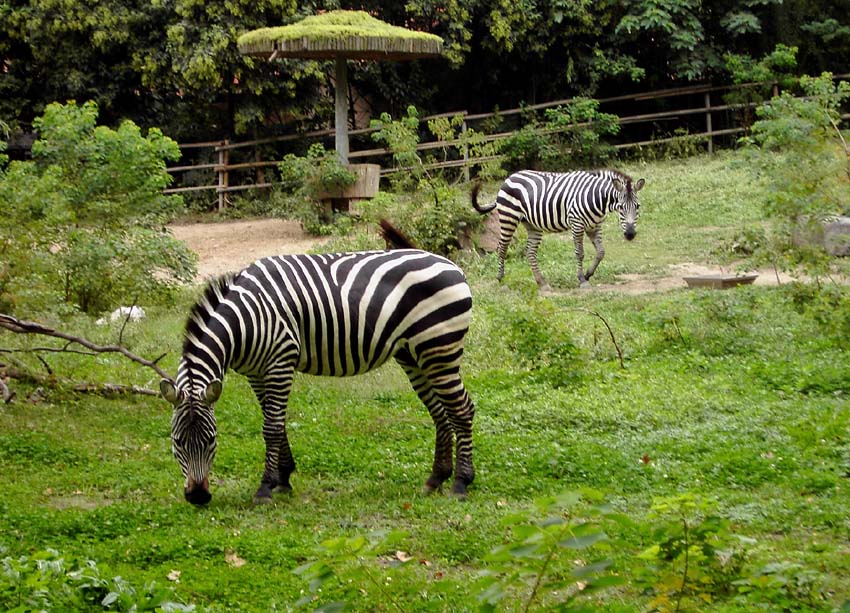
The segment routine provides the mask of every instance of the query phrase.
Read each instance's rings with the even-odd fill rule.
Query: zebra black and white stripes
[[[510,175],[501,186],[494,203],[483,207],[477,203],[480,184],[473,185],[471,196],[473,207],[482,214],[494,209],[498,211],[500,231],[498,250],[499,264],[498,280],[504,277],[504,263],[508,247],[519,224],[524,224],[528,231],[526,255],[538,286],[547,291],[549,287],[538,266],[537,253],[544,232],[563,232],[569,230],[572,234],[577,265],[577,277],[580,286],[585,287],[604,256],[601,227],[607,213],[613,211],[618,213],[621,228],[627,241],[636,237],[636,225],[639,213],[637,192],[646,184],[643,178],[634,183],[630,177],[616,170],[560,172],[521,171]],[[583,241],[585,233],[591,239],[597,255],[589,268],[583,270],[584,250]]]
[[[294,255],[263,258],[234,276],[212,282],[190,313],[176,383],[162,380],[162,395],[173,404],[172,447],[185,478],[184,494],[190,502],[204,504],[210,500],[208,477],[216,449],[217,435],[213,407],[220,394],[224,373],[229,369],[246,375],[261,405],[264,417],[263,434],[266,445],[265,468],[254,500],[269,501],[273,488],[290,489],[289,478],[295,467],[286,432],[286,410],[294,372],[328,376],[347,376],[368,372],[393,358],[401,365],[437,427],[434,463],[425,488],[435,490],[455,471],[454,492],[463,496],[474,477],[472,457],[472,427],[474,408],[460,377],[464,338],[468,328],[472,303],[470,290],[462,271],[446,258],[415,249],[313,255]]]

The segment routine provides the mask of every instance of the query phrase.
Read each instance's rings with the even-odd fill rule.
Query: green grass
[[[12,381],[19,398],[0,410],[0,543],[13,558],[52,548],[68,556],[86,558],[140,586],[150,581],[173,587],[178,598],[205,611],[284,611],[310,591],[308,580],[291,572],[302,564],[331,556],[318,546],[328,539],[399,529],[407,535],[391,548],[336,564],[337,573],[355,584],[328,582],[314,606],[343,598],[356,610],[393,610],[399,601],[405,610],[476,610],[475,579],[493,549],[515,538],[504,520],[517,512],[536,518],[535,499],[590,487],[633,524],[609,525],[606,549],[561,553],[551,568],[563,580],[572,561],[607,557],[624,584],[586,597],[592,610],[645,611],[662,572],[637,556],[664,536],[653,503],[685,492],[711,502],[713,512],[729,521],[729,534],[747,539],[740,577],[752,577],[769,563],[795,563],[800,570],[784,586],[745,602],[717,587],[711,601],[684,597],[682,611],[835,610],[850,598],[850,513],[850,432],[848,339],[850,299],[845,289],[830,290],[829,299],[808,289],[745,287],[723,292],[679,290],[634,296],[576,291],[540,299],[520,252],[512,251],[503,288],[495,284],[495,256],[463,258],[473,288],[475,308],[464,368],[465,381],[476,403],[475,442],[476,480],[467,501],[420,493],[432,456],[434,429],[399,368],[393,366],[350,380],[297,376],[290,404],[289,431],[298,469],[293,477],[294,493],[261,507],[250,503],[262,470],[261,414],[244,379],[229,374],[217,411],[220,440],[211,482],[213,501],[206,509],[183,502],[180,475],[169,449],[170,407],[163,400],[141,397],[113,400],[48,388],[40,403],[25,400],[32,387]],[[668,263],[721,261],[718,245],[746,223],[758,223],[759,189],[732,155],[661,164],[627,169],[648,179],[638,242],[627,244],[610,230],[598,282],[610,282],[623,273],[659,274]],[[171,309],[154,309],[126,337],[133,350],[151,357],[168,350],[165,362],[173,371],[180,347],[180,326],[193,296]],[[119,359],[53,355],[45,358],[62,377],[156,386],[156,376]],[[542,266],[553,286],[574,286],[571,244],[548,235],[541,248]],[[607,318],[624,353],[624,370],[602,322],[582,309],[593,309]],[[70,322],[79,332],[107,339],[111,333],[79,320]],[[570,510],[572,518],[591,517],[589,502]],[[413,558],[406,565],[390,565],[399,550]],[[507,601],[507,610],[521,609],[522,593]],[[0,346],[21,342],[4,333]]]

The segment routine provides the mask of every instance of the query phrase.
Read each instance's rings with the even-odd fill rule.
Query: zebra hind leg
[[[443,483],[453,474],[453,461],[452,457],[454,442],[454,433],[450,422],[436,394],[427,377],[417,365],[408,352],[404,350],[396,359],[407,375],[416,393],[428,410],[435,425],[436,433],[433,464],[431,473],[424,484],[424,490],[429,493],[441,489]]]
[[[497,251],[498,255],[498,269],[497,280],[501,282],[505,273],[505,262],[509,246],[518,226],[518,219],[508,215],[501,210],[499,213],[500,237]]]

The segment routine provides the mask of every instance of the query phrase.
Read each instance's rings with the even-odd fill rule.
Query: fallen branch
[[[572,309],[590,314],[596,316],[603,322],[608,331],[613,344],[617,352],[621,368],[625,369],[624,361],[622,352],[616,340],[613,330],[605,318],[599,313],[593,310],[580,307],[572,307]]]
[[[131,394],[151,396],[159,396],[159,392],[138,386],[107,383],[97,384],[99,383],[75,382],[50,375],[41,375],[22,369],[6,365],[1,365],[6,374],[11,378],[45,385],[54,386],[58,384],[66,386],[76,392],[102,395],[108,397]],[[0,379],[0,386],[8,390],[4,383]],[[11,399],[5,400],[6,395],[4,391],[4,401],[8,403]],[[14,397],[14,392],[9,393]]]
[[[10,315],[0,313],[0,328],[21,334],[36,334],[48,336],[68,341],[64,348],[60,349],[54,348],[35,348],[31,351],[69,352],[78,350],[70,350],[69,345],[76,344],[90,350],[93,354],[106,353],[118,353],[141,365],[152,369],[164,379],[172,380],[170,376],[156,364],[166,355],[164,354],[152,361],[141,357],[131,352],[121,345],[98,345],[84,338],[59,331],[36,322],[20,320]],[[1,353],[8,353],[14,350],[0,349]]]

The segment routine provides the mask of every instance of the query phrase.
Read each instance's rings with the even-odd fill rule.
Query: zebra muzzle
[[[211,495],[209,491],[209,481],[206,477],[202,482],[198,483],[190,479],[187,486],[184,489],[184,495],[186,500],[191,503],[197,505],[206,505],[211,499]]]
[[[636,236],[636,228],[633,226],[627,226],[625,230],[624,231],[624,235],[625,239],[629,241],[633,240]]]

